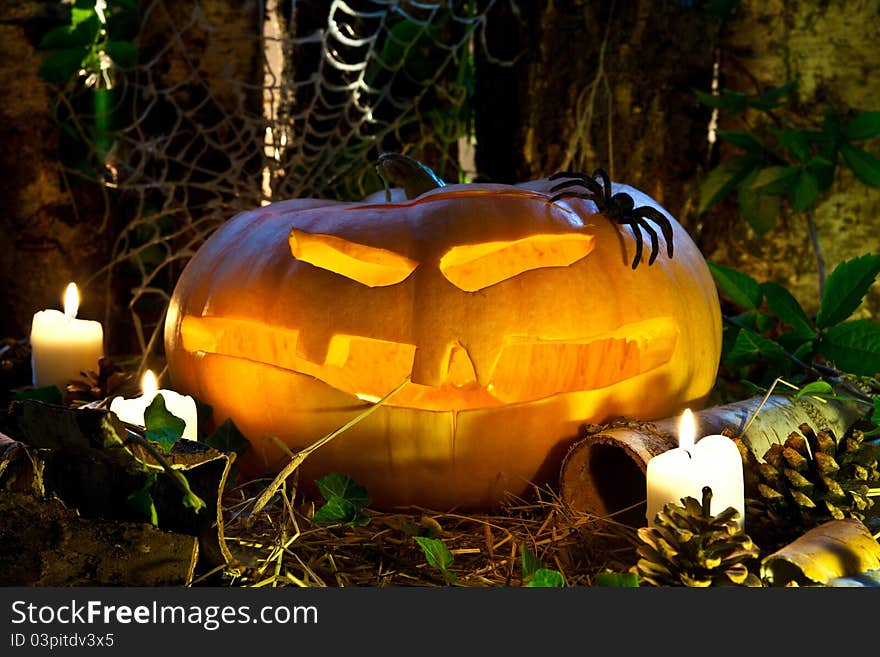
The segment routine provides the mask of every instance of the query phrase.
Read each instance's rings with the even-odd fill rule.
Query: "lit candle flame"
[[[155,396],[158,390],[158,383],[155,375],[152,370],[147,369],[142,378],[142,389],[143,395],[150,398]]]
[[[694,447],[696,430],[694,416],[690,409],[685,409],[682,415],[679,425],[679,447],[688,450]]]
[[[64,297],[64,313],[67,319],[71,320],[75,318],[77,314],[80,301],[78,289],[75,283],[71,282],[66,289]]]

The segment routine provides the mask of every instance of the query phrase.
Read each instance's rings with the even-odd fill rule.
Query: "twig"
[[[834,383],[846,388],[853,396],[853,401],[873,407],[873,397],[852,386],[844,377],[845,373],[838,369],[817,363],[807,364],[793,354],[780,346],[784,355],[807,372],[823,380],[832,379]],[[761,336],[757,331],[743,324],[738,319],[724,315],[723,320],[738,328],[754,335]]]
[[[249,523],[260,512],[284,482],[302,463],[310,454],[368,416],[380,407],[393,395],[409,382],[408,376],[390,392],[363,412],[342,426],[305,448],[296,453],[278,474],[273,481],[261,494],[256,500],[248,518]]]
[[[819,300],[821,301],[823,295],[826,276],[824,257],[819,241],[812,209],[808,208],[805,213],[806,217],[808,231],[815,256],[818,276],[818,286]]]

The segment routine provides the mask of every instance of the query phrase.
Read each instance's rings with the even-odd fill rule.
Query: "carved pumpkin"
[[[669,416],[687,406],[698,407],[714,383],[720,351],[720,314],[715,286],[701,253],[681,226],[671,219],[676,256],[632,269],[633,237],[598,212],[592,202],[575,198],[550,202],[545,181],[516,186],[452,184],[400,202],[338,202],[310,199],[284,201],[237,215],[220,228],[189,262],[174,291],[166,325],[166,353],[173,386],[212,405],[216,423],[230,417],[253,444],[241,463],[250,474],[276,471],[289,459],[276,440],[296,450],[339,428],[408,378],[409,382],[373,413],[309,456],[299,472],[305,482],[337,469],[365,485],[377,507],[416,504],[437,508],[490,509],[511,494],[521,495],[558,475],[562,456],[581,423],[602,421],[621,415],[650,419]],[[657,208],[656,203],[633,188],[619,187]]]

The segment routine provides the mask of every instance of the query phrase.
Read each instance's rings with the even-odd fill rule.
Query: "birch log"
[[[563,461],[560,474],[560,490],[563,500],[573,509],[590,513],[637,527],[645,524],[646,473],[648,461],[654,456],[678,445],[678,416],[651,422],[623,418],[604,425],[582,425],[578,440],[572,444]],[[767,398],[757,397],[726,405],[708,408],[694,413],[698,437],[727,432],[741,438],[759,460],[773,443],[781,443],[803,423],[808,423],[814,430],[829,429],[839,438],[859,419],[864,416],[866,408],[857,402],[822,400],[806,396],[795,399],[782,395],[772,395]]]

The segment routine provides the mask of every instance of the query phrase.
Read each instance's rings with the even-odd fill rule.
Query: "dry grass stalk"
[[[296,490],[282,486],[256,516],[243,513],[261,493],[249,497],[244,486],[227,496],[225,535],[227,544],[239,563],[229,565],[222,575],[228,584],[249,587],[331,587],[448,586],[441,573],[429,564],[413,535],[425,535],[441,539],[455,558],[449,570],[455,573],[455,586],[478,587],[522,586],[522,545],[526,545],[548,567],[562,573],[568,586],[592,585],[596,574],[606,569],[621,572],[635,563],[634,528],[569,508],[551,491],[535,489],[533,501],[513,500],[497,513],[472,515],[413,507],[390,513],[366,509],[370,522],[361,526],[317,526],[310,522],[316,505],[309,501],[296,501]]]

